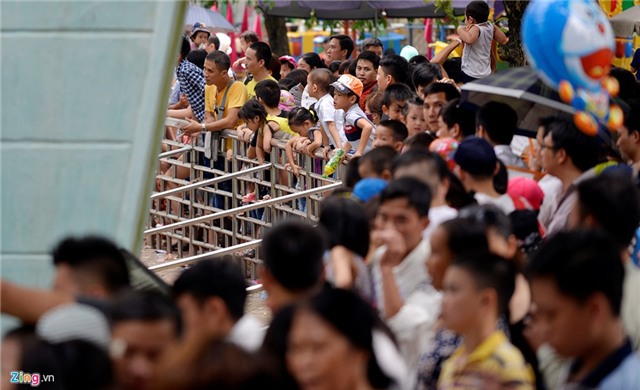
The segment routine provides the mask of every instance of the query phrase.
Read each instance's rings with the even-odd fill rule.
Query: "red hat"
[[[293,66],[294,69],[298,67],[297,61],[293,57],[286,55],[279,57],[280,62],[285,61],[289,63]]]
[[[536,181],[532,179],[524,177],[516,177],[509,180],[507,189],[507,193],[512,197],[524,197],[536,211],[540,209],[544,197],[544,193]]]

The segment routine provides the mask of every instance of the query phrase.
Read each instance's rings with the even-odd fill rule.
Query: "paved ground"
[[[261,298],[262,292],[260,291],[248,294],[245,311],[263,322],[267,326],[271,319],[271,312],[266,306],[263,299]],[[177,259],[174,254],[168,254],[163,251],[157,251],[147,246],[145,246],[142,251],[140,258],[141,260],[147,267],[164,263],[164,262]],[[167,283],[172,284],[179,275],[181,271],[181,267],[164,270],[157,271],[157,275],[163,279]]]

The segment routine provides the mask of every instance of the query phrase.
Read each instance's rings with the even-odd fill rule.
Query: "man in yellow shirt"
[[[444,364],[438,383],[438,389],[492,389],[496,388],[505,389],[531,390],[535,389],[533,372],[527,364],[519,350],[511,344],[503,332],[497,329],[497,321],[499,316],[505,313],[510,299],[515,289],[515,271],[512,264],[506,260],[495,255],[487,254],[457,258],[447,270],[444,279],[444,290],[441,314],[444,327],[464,337],[463,343]]]
[[[268,44],[262,42],[258,42],[252,44],[247,50],[245,59],[247,70],[253,77],[246,85],[247,94],[249,99],[253,98],[255,94],[254,90],[257,83],[266,79],[270,79],[276,81],[270,74],[268,67],[272,58],[272,52]]]

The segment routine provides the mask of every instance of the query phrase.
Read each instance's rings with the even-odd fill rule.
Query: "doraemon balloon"
[[[617,95],[619,87],[616,80],[608,76],[615,47],[615,41],[612,29],[606,17],[594,0],[535,0],[528,5],[523,19],[522,32],[525,51],[530,62],[544,81],[558,91],[562,100],[579,110],[574,119],[578,127],[586,133],[596,135],[599,121],[613,129],[618,129],[622,123],[622,112],[618,106],[610,106],[609,97]]]

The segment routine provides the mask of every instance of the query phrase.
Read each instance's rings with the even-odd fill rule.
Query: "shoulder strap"
[[[220,104],[219,106],[220,118],[224,116],[225,107],[227,98],[227,96],[231,87],[235,81],[234,80],[230,80],[224,93]]]

